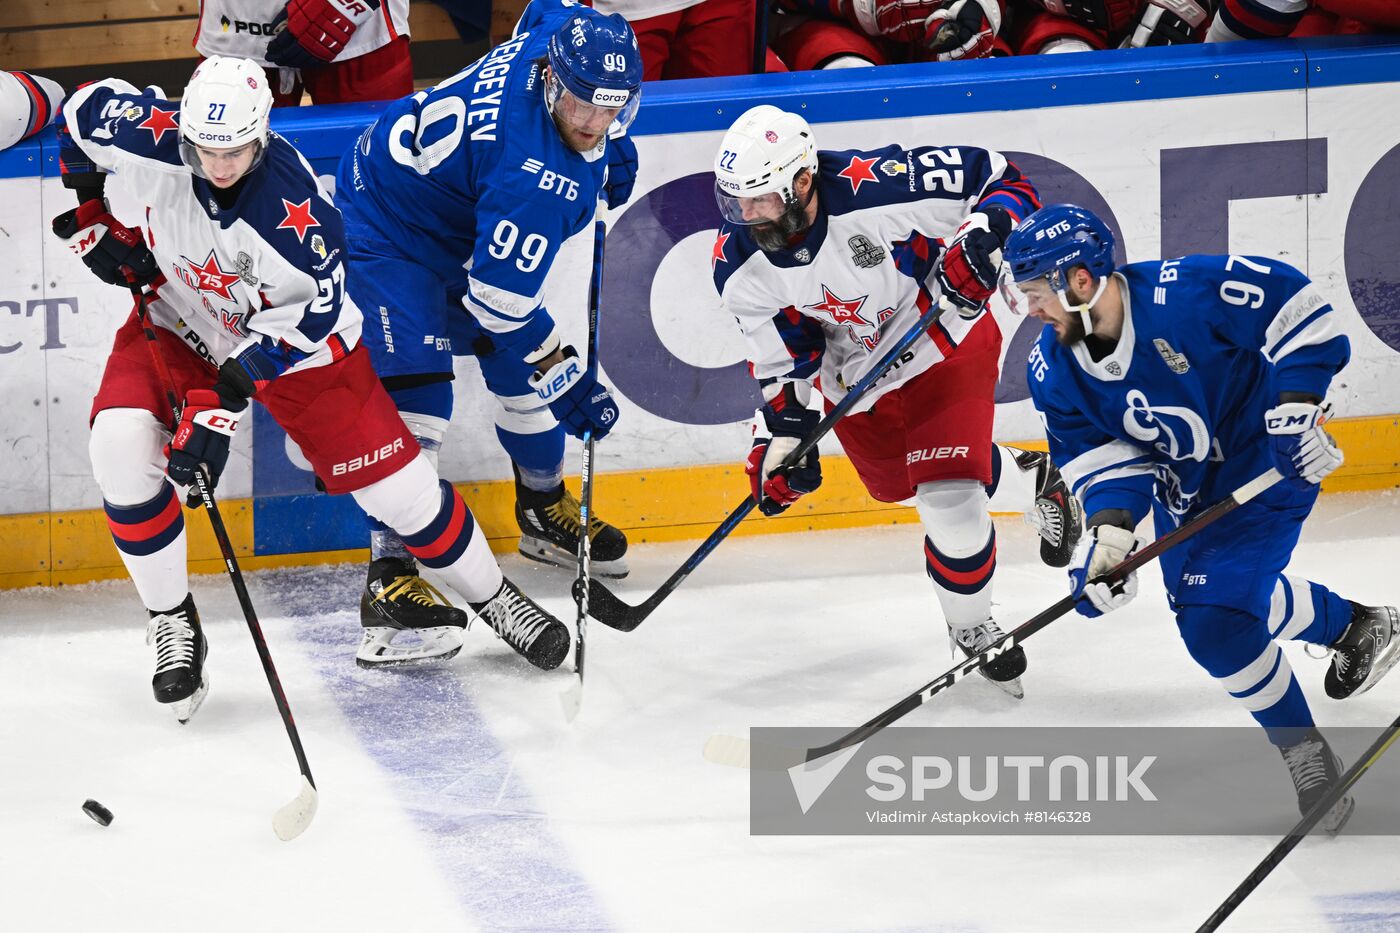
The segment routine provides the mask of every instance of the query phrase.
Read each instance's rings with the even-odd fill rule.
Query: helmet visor
[[[179,148],[181,158],[194,174],[220,187],[230,185],[251,172],[259,165],[265,155],[265,148],[261,142],[255,140],[236,147],[219,149],[198,145],[182,135]]]
[[[717,182],[715,190],[716,200],[722,216],[727,222],[738,225],[752,225],[775,222],[781,219],[787,209],[787,203],[780,192],[772,192],[751,197],[735,196],[725,192]]]
[[[620,135],[629,128],[636,116],[640,102],[640,89],[633,91],[595,88],[592,100],[586,100],[573,93],[551,72],[545,86],[547,104],[552,114],[566,125],[580,132],[592,135]]]

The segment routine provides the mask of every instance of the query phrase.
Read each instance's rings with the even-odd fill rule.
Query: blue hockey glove
[[[819,420],[817,413],[799,403],[792,385],[788,384],[781,393],[757,412],[753,424],[754,441],[744,469],[750,480],[751,493],[762,513],[771,517],[785,511],[803,495],[820,487],[822,479],[818,450],[814,447],[794,466],[788,469],[782,466],[784,460],[816,426]]]
[[[195,480],[195,471],[201,467],[206,470],[210,489],[214,489],[226,465],[231,441],[240,420],[248,405],[248,399],[226,384],[220,381],[213,388],[190,390],[185,397],[179,424],[165,451],[169,459],[166,472],[173,482],[187,489],[187,503],[193,508],[202,502]]]
[[[608,389],[602,385],[578,357],[575,349],[571,346],[563,348],[564,359],[543,372],[535,372],[528,381],[536,393],[570,434],[580,438],[590,427],[596,440],[606,436],[617,421],[619,410]]]
[[[604,186],[609,209],[616,209],[628,201],[633,191],[638,167],[638,157],[635,143],[628,137],[624,135],[616,138],[610,138],[607,143],[608,162],[606,179]]]
[[[1265,412],[1266,428],[1269,435],[1274,464],[1281,474],[1297,482],[1316,485],[1344,462],[1343,453],[1323,427],[1331,414],[1331,404],[1318,405],[1308,402],[1286,402]]]
[[[1143,542],[1131,531],[1112,524],[1101,524],[1090,529],[1081,540],[1076,549],[1068,572],[1072,593],[1077,599],[1074,607],[1078,613],[1087,617],[1097,617],[1122,607],[1131,601],[1137,594],[1137,571],[1131,572],[1122,582],[1113,584],[1088,582],[1110,570],[1131,555]]]

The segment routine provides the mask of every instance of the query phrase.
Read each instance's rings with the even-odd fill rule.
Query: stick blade
[[[583,682],[582,677],[577,675],[572,678],[570,684],[559,696],[560,701],[566,721],[572,725],[580,712],[583,695]]]
[[[622,632],[631,632],[646,618],[648,611],[642,607],[634,607],[624,602],[596,579],[590,579],[588,594],[588,615],[605,625]]]
[[[751,745],[748,739],[726,734],[715,733],[706,740],[702,753],[704,758],[711,763],[734,768],[747,769],[751,766]]]
[[[293,840],[307,829],[315,816],[318,806],[318,792],[304,773],[301,778],[301,789],[297,797],[274,813],[272,822],[274,831],[278,838],[284,842]]]

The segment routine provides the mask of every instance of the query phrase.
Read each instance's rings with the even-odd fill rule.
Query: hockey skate
[[[551,670],[558,667],[568,653],[570,645],[570,635],[566,626],[540,607],[507,579],[503,579],[501,587],[491,599],[482,603],[471,603],[472,608],[492,629],[495,633],[533,665],[543,670]]]
[[[1332,699],[1342,699],[1365,692],[1383,677],[1400,659],[1400,615],[1394,607],[1368,607],[1353,603],[1351,622],[1341,636],[1330,646],[1333,652],[1332,661],[1324,681],[1325,691]]]
[[[1040,553],[1042,562],[1048,566],[1059,568],[1067,566],[1082,533],[1083,522],[1081,504],[1070,492],[1061,475],[1047,453],[1009,448],[1015,451],[1015,459],[1022,472],[1036,470],[1034,509],[1025,516],[1026,522],[1037,530],[1041,538]]]
[[[360,609],[363,637],[356,654],[356,663],[363,668],[410,664],[450,659],[458,653],[463,644],[462,631],[471,621],[466,611],[451,606],[435,588],[420,577],[414,562],[396,557],[383,557],[370,563],[365,591],[361,595]],[[394,644],[395,636],[410,630],[417,639]]]
[[[1023,649],[1019,644],[978,668],[978,672],[991,683],[1017,699],[1022,699],[1024,695],[1020,679],[1027,666],[1027,660]],[[988,619],[985,623],[968,628],[960,629],[949,626],[950,643],[960,649],[966,657],[972,657],[980,653],[1006,635],[993,620]]]
[[[576,565],[581,524],[580,503],[562,483],[552,492],[539,492],[524,486],[517,477],[516,484],[516,516],[522,535],[518,551],[529,559],[571,569]],[[628,542],[623,532],[593,515],[590,519],[591,552],[590,556],[592,573],[604,577],[620,579],[629,573],[625,558]]]
[[[203,669],[207,651],[207,643],[201,629],[198,613],[190,593],[179,606],[166,612],[149,611],[146,642],[155,645],[157,654],[156,670],[151,682],[156,702],[169,705],[180,723],[187,723],[202,703],[208,691],[208,678]]]
[[[1300,742],[1279,749],[1287,765],[1297,793],[1300,813],[1306,815],[1339,779],[1343,769],[1341,760],[1331,749],[1324,737],[1313,727]],[[1336,835],[1350,818],[1355,806],[1355,800],[1349,794],[1341,797],[1319,821],[1318,826],[1330,835]]]

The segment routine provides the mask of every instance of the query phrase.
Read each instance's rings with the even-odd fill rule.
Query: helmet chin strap
[[[1086,304],[1072,305],[1068,297],[1068,288],[1056,290],[1056,294],[1064,310],[1069,313],[1079,315],[1086,336],[1093,334],[1093,324],[1091,318],[1091,311],[1103,294],[1110,278],[1106,275],[1100,278],[1097,288]]]

